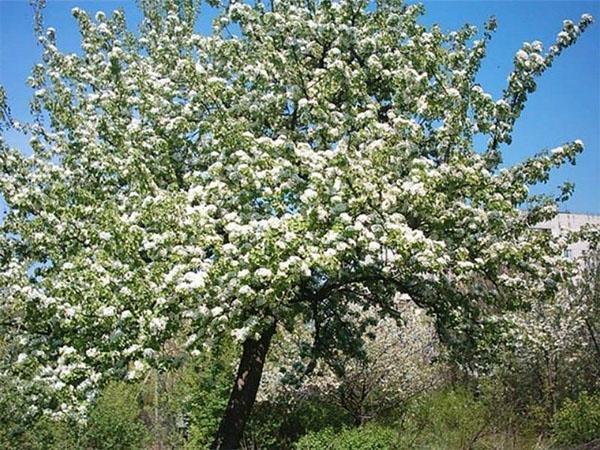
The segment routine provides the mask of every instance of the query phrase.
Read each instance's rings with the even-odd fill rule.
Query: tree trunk
[[[258,340],[248,338],[243,345],[243,350],[236,377],[225,412],[211,448],[217,450],[233,450],[239,448],[245,426],[256,398],[262,374],[264,364],[276,327],[275,323],[266,329]]]

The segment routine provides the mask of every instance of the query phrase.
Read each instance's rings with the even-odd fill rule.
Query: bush
[[[481,400],[475,398],[474,394],[463,388],[435,392],[418,398],[409,405],[403,418],[400,434],[403,440],[401,448],[454,449],[472,448],[475,444],[484,434],[490,423],[490,416],[487,405]]]
[[[236,357],[237,348],[229,344],[225,344],[219,348],[201,355],[195,360],[184,367],[177,387],[173,395],[179,399],[177,407],[184,413],[189,422],[188,438],[184,448],[196,450],[209,448],[227,404],[229,393],[235,374],[232,364]]]
[[[85,436],[88,446],[95,449],[127,450],[142,449],[149,437],[149,432],[140,418],[141,409],[138,403],[137,395],[140,387],[136,385],[129,385],[122,383],[114,383],[107,386],[103,391],[97,403],[91,411]]]
[[[327,428],[318,432],[312,432],[302,437],[296,444],[296,450],[387,450],[399,448],[397,445],[398,441],[398,435],[393,429],[377,425],[367,425],[356,428],[350,429],[347,428],[337,432],[331,428]]]
[[[255,404],[251,418],[246,428],[244,441],[248,447],[257,447],[264,449],[282,450],[292,448],[295,441],[307,433],[315,433],[327,428],[334,432],[352,424],[352,419],[346,411],[338,406],[321,401],[317,398],[308,398],[291,402],[287,402],[283,399]]]
[[[569,445],[584,444],[600,438],[600,392],[592,395],[583,392],[576,401],[567,400],[553,418],[553,430],[555,440],[560,444]]]

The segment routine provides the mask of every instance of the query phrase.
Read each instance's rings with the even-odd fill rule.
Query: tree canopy
[[[72,11],[81,29],[81,52],[61,53],[53,28],[40,38],[44,54],[28,81],[35,91],[31,104],[37,120],[23,125],[2,108],[6,124],[30,136],[31,153],[0,142],[0,191],[10,208],[0,230],[0,315],[9,366],[20,372],[35,401],[30,409],[82,414],[98,386],[113,378],[136,379],[150,366],[164,367],[173,362],[173,346],[195,353],[227,336],[267,347],[276,327],[308,327],[314,341],[306,356],[313,360],[332,352],[359,353],[362,333],[372,323],[366,310],[401,319],[399,302],[413,302],[431,315],[442,338],[466,354],[479,354],[489,338],[502,330],[502,312],[524,308],[532,301],[552,295],[562,277],[562,242],[532,226],[556,213],[556,198],[529,196],[528,185],[546,181],[550,170],[574,159],[584,146],[580,141],[563,144],[512,167],[501,168],[503,146],[510,143],[512,129],[539,77],[593,20],[585,14],[578,23],[566,20],[553,46],[527,42],[517,54],[502,97],[494,100],[475,79],[496,23],[491,19],[481,35],[470,25],[449,33],[418,24],[424,8],[394,0],[382,0],[373,5],[360,0],[235,2],[222,7],[209,37],[193,31],[200,5],[190,1],[143,1],[144,18],[137,33],[128,29],[122,11],[92,16],[77,8]],[[487,148],[476,148],[474,137],[488,136]],[[569,196],[570,186],[565,186],[558,198]]]

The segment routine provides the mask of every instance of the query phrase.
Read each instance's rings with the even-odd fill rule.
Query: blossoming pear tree
[[[555,199],[528,196],[528,185],[547,180],[550,169],[574,159],[584,146],[576,140],[507,168],[501,168],[501,147],[510,143],[512,129],[539,77],[593,20],[587,14],[577,23],[566,20],[554,44],[546,48],[539,42],[526,43],[517,53],[502,97],[496,100],[474,81],[495,24],[491,20],[480,37],[471,25],[449,33],[418,24],[423,7],[394,0],[379,0],[374,6],[362,0],[237,2],[222,6],[209,37],[194,32],[199,5],[193,0],[143,0],[144,18],[137,33],[127,29],[123,11],[92,16],[77,8],[72,11],[82,33],[79,53],[61,53],[53,28],[40,38],[44,56],[28,80],[35,93],[30,104],[36,120],[23,124],[11,115],[1,91],[3,124],[28,135],[30,149],[11,148],[4,139],[0,143],[0,189],[8,207],[0,232],[1,323],[8,369],[21,375],[23,391],[32,397],[32,413],[82,414],[99,386],[111,378],[138,379],[148,367],[166,367],[168,343],[178,342],[191,354],[232,335],[242,346],[239,370],[213,447],[236,448],[256,396],[265,359],[276,330],[305,326],[313,332],[312,359],[332,351],[356,353],[369,322],[359,309],[376,308],[382,316],[398,317],[396,292],[428,312],[444,340],[469,351],[501,329],[498,315],[552,294],[561,278],[561,245],[531,226],[556,213]],[[473,144],[479,134],[489,137],[486,149]]]

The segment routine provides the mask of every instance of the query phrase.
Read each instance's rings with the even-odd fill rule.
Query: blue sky
[[[575,139],[582,139],[587,147],[575,166],[563,167],[554,172],[548,184],[534,188],[533,192],[557,192],[557,186],[566,181],[573,181],[576,187],[574,197],[562,206],[562,210],[600,214],[600,24],[595,22],[574,46],[569,48],[539,80],[537,92],[532,95],[522,116],[515,129],[512,145],[504,148],[505,164],[513,164],[545,148],[550,148]],[[496,15],[498,29],[489,47],[478,81],[495,96],[500,95],[512,66],[513,55],[525,41],[539,40],[548,45],[552,43],[564,19],[569,18],[577,22],[582,13],[590,13],[600,22],[600,1],[529,1],[440,0],[424,1],[426,13],[422,20],[424,24],[438,23],[445,30],[455,29],[466,23],[482,26],[489,16]],[[28,102],[32,91],[24,84],[32,66],[39,61],[40,51],[33,34],[32,13],[28,0],[0,0],[0,83],[6,88],[13,115],[21,121],[29,117]],[[93,13],[98,10],[108,12],[121,7],[125,9],[127,20],[131,27],[137,25],[140,15],[133,0],[48,0],[44,13],[45,26],[56,28],[59,47],[65,51],[78,51],[78,30],[70,12],[75,5]],[[26,149],[27,139],[10,132],[6,136],[10,144]],[[212,13],[208,11],[200,20],[199,27],[200,32],[209,32]],[[0,210],[5,207],[0,198]]]

